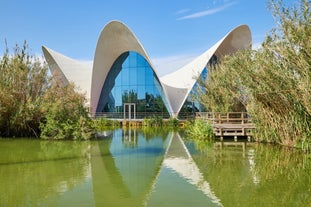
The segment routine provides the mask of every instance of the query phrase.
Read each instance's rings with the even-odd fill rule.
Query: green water
[[[145,132],[137,130],[116,130],[108,133],[103,133],[103,137],[95,141],[84,142],[56,141],[48,141],[17,139],[12,140],[0,139],[0,206],[109,206],[123,206],[132,207],[147,206],[152,207],[167,206],[174,207],[191,206],[195,207],[210,206],[311,206],[311,160],[309,156],[294,150],[275,146],[243,143],[215,144],[207,146],[184,141],[180,133],[163,131],[153,132]]]

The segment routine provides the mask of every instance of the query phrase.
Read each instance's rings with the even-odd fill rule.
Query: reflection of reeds
[[[308,155],[303,153],[300,151],[293,148],[271,145],[264,145],[258,144],[260,145],[256,145],[254,160],[256,164],[255,169],[260,176],[262,180],[270,180],[282,175],[286,179],[291,180],[295,180],[295,179],[299,180],[303,177],[309,178],[308,174],[311,169],[311,160],[307,159]]]
[[[263,43],[262,48],[256,51],[241,51],[232,56],[223,57],[221,63],[210,69],[209,76],[207,81],[201,81],[201,85],[205,88],[206,93],[201,96],[201,101],[209,109],[213,111],[227,111],[242,110],[246,109],[252,117],[257,129],[256,138],[263,141],[275,142],[291,146],[298,146],[308,150],[310,149],[311,125],[311,64],[310,60],[311,56],[311,42],[309,38],[311,35],[311,29],[310,24],[311,18],[309,4],[306,0],[302,0],[299,8],[288,9],[282,8],[278,1],[274,1],[271,5],[272,11],[275,17],[279,22],[278,27],[274,30],[270,34]]]
[[[0,184],[0,193],[1,197],[0,206],[35,206],[45,202],[48,197],[57,196],[76,187],[85,181],[89,173],[89,142],[80,142],[74,143],[70,142],[29,140],[20,140],[8,141],[2,140],[2,146],[6,146],[1,150],[0,161]]]
[[[311,177],[310,179],[311,162],[310,155],[294,148],[285,147],[278,145],[254,143],[246,146],[245,153],[240,145],[225,145],[222,147],[210,147],[202,152],[193,154],[193,158],[200,170],[203,174],[205,179],[209,182],[211,187],[225,206],[309,206],[311,201]]]

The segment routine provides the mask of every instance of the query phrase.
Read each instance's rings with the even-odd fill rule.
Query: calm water
[[[174,207],[191,206],[195,207],[208,206],[311,206],[311,160],[308,156],[286,148],[264,145],[237,143],[214,144],[209,146],[203,146],[199,143],[185,142],[180,133],[159,131],[160,132],[125,130],[117,130],[109,133],[104,133],[100,140],[88,142],[67,142],[31,140],[0,140],[0,206],[109,206],[125,206],[130,207],[149,206],[160,207],[167,206]]]

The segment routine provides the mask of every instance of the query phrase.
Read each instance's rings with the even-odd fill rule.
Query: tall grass
[[[231,56],[224,57],[218,65],[211,69],[207,81],[201,81],[201,85],[207,92],[201,95],[200,101],[209,109],[213,111],[224,111],[240,109],[246,109],[252,117],[257,128],[257,139],[264,141],[275,142],[285,145],[303,147],[308,151],[311,141],[311,43],[310,39],[311,35],[311,26],[310,3],[306,0],[301,0],[298,7],[287,7],[278,0],[270,0],[269,7],[274,17],[277,25],[265,39],[260,49],[254,50],[241,51]]]
[[[63,87],[55,79],[51,81],[46,63],[42,63],[39,58],[30,54],[26,41],[21,48],[17,44],[11,54],[7,46],[5,53],[0,58],[0,137],[40,137],[46,139],[88,139],[92,137],[93,133],[93,129],[84,104],[86,100],[84,94],[79,93],[73,83]]]
[[[195,119],[195,120],[187,122],[185,128],[185,132],[188,138],[195,139],[193,140],[198,140],[210,142],[213,140],[214,135],[212,127],[209,123],[204,120],[199,119]]]

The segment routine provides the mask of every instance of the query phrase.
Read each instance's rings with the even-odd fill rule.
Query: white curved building
[[[195,90],[196,79],[200,74],[206,76],[209,64],[220,59],[225,55],[231,54],[239,50],[251,48],[251,34],[248,26],[244,25],[239,26],[231,31],[226,35],[212,47],[201,55],[188,64],[172,73],[159,78],[157,72],[145,50],[137,38],[127,26],[120,22],[116,21],[112,21],[105,26],[100,35],[97,44],[93,63],[88,64],[71,59],[44,46],[42,47],[45,58],[54,77],[58,79],[64,86],[71,81],[83,92],[85,92],[88,100],[91,114],[105,113],[106,115],[110,114],[117,118],[125,117],[134,118],[141,118],[154,115],[165,117],[176,117],[183,111],[196,111],[201,110],[192,102],[186,101]]]

